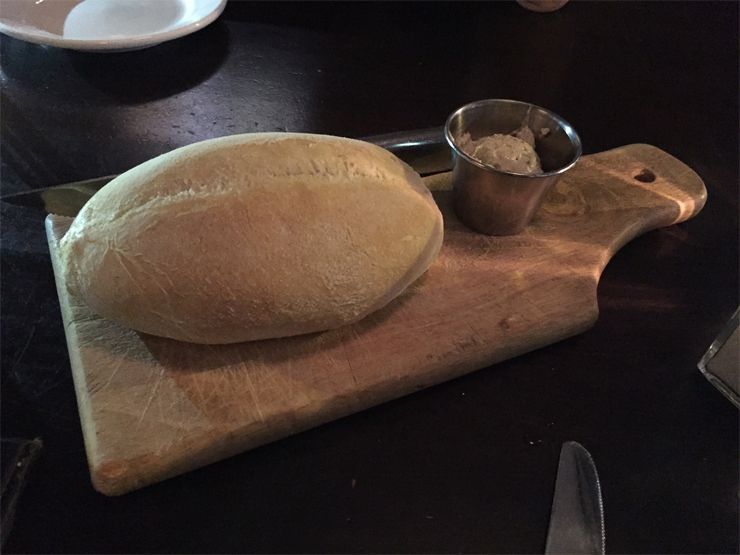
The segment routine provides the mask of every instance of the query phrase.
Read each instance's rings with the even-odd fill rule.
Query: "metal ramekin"
[[[511,235],[519,233],[529,224],[550,190],[564,173],[575,165],[583,152],[579,136],[567,122],[551,112],[528,103],[510,100],[488,99],[465,105],[450,115],[445,126],[445,136],[452,149],[453,163],[453,195],[456,214],[464,224],[478,232],[489,235]],[[535,135],[535,149],[540,158],[543,174],[515,174],[488,166],[466,154],[458,147],[461,136],[467,132],[475,139],[495,134],[511,134],[524,124],[528,125]]]

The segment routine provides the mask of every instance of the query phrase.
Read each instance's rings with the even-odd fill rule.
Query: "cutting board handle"
[[[566,224],[572,227],[580,242],[586,239],[607,249],[608,256],[601,266],[623,245],[638,235],[654,229],[682,222],[696,215],[706,203],[707,193],[703,180],[690,168],[679,160],[656,147],[644,144],[634,144],[597,154],[583,157],[575,167],[560,180],[542,207],[542,220]],[[559,229],[557,236],[561,239],[568,235],[567,230]]]
[[[500,257],[502,253],[526,243],[536,244],[540,252],[528,251],[527,258],[521,261],[522,265],[532,264],[561,265],[583,275],[589,275],[597,282],[606,264],[621,247],[634,238],[651,230],[682,222],[696,215],[706,203],[707,193],[703,180],[688,166],[666,152],[648,144],[633,144],[596,154],[584,156],[573,169],[566,173],[551,191],[530,225],[519,236],[489,237],[474,232],[459,221],[452,207],[451,191],[452,185],[451,173],[440,174],[424,178],[445,217],[445,244],[467,244],[469,249],[483,251],[492,257]]]

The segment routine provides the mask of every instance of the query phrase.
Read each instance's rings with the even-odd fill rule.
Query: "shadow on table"
[[[229,48],[229,36],[227,27],[218,20],[199,32],[149,48],[128,52],[103,54],[72,51],[68,53],[72,65],[79,75],[95,88],[125,104],[138,104],[167,97],[191,89],[215,74],[226,58]]]
[[[100,53],[73,51],[38,45],[3,37],[3,71],[11,80],[31,89],[48,88],[50,83],[54,83],[56,94],[65,94],[65,89],[79,93],[79,88],[74,85],[75,80],[81,78],[94,88],[121,104],[134,105],[164,98],[195,87],[216,73],[226,58],[230,45],[228,28],[223,22],[217,21],[202,30],[178,39],[165,42],[153,47],[128,52],[110,53]],[[28,71],[33,67],[38,71]]]

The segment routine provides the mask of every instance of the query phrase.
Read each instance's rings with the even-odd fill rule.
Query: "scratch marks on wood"
[[[134,351],[134,344],[127,342],[123,353],[116,357],[116,363],[108,379],[100,390],[100,391],[104,391],[108,389],[111,384],[118,373],[123,364],[123,363],[127,361],[128,357],[137,355]],[[91,389],[91,394],[99,392],[97,391],[92,391]]]
[[[344,352],[350,374],[351,377],[354,383],[355,387],[360,387],[353,369],[351,359],[346,343],[343,346]]]
[[[483,343],[484,342],[480,339],[480,335],[475,329],[472,325],[468,324],[468,328],[470,329],[471,333],[471,339],[475,345],[479,345]]]
[[[249,388],[248,390],[258,415],[261,422],[265,422],[265,419],[260,406],[258,395],[253,382],[250,375],[249,369],[245,368],[244,374]]]
[[[122,357],[118,358],[114,367],[108,379],[105,383],[101,390],[105,390],[109,387],[116,375],[120,369],[125,359]]]
[[[143,410],[138,420],[139,424],[143,421],[146,414],[152,402],[156,395],[157,391],[165,376],[164,369],[160,369],[160,373],[149,395]]]

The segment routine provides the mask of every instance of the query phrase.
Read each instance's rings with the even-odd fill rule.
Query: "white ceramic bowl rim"
[[[79,39],[68,39],[63,37],[35,27],[13,23],[9,24],[0,18],[0,32],[9,36],[32,43],[68,49],[86,51],[102,51],[135,49],[152,46],[190,34],[210,24],[220,16],[226,5],[227,0],[212,0],[218,2],[214,9],[201,18],[184,25],[179,26],[163,31],[141,36],[116,38],[107,40]]]

